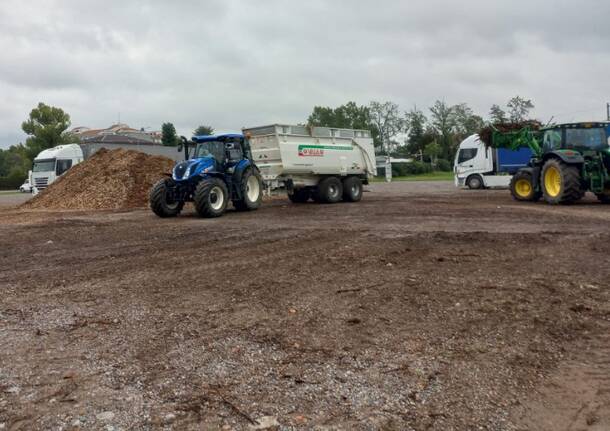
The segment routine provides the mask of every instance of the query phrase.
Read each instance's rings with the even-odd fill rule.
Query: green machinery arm
[[[524,127],[518,130],[504,131],[500,131],[492,126],[491,137],[491,146],[495,148],[507,148],[513,150],[517,150],[523,147],[529,147],[535,157],[542,157],[542,149],[540,143],[542,132],[538,130],[534,130],[529,127]]]

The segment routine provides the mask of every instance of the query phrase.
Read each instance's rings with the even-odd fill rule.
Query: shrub
[[[451,172],[453,168],[452,163],[447,160],[443,159],[438,159],[437,162],[437,170],[445,172]]]

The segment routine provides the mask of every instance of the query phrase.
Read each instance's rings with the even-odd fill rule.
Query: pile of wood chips
[[[143,207],[148,205],[148,195],[153,184],[163,177],[165,173],[170,173],[174,164],[173,160],[160,156],[151,156],[138,151],[121,149],[111,150],[101,149],[89,159],[73,167],[41,193],[21,206],[26,209],[121,209]]]

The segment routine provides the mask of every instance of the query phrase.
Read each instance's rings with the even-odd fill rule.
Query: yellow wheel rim
[[[515,190],[517,194],[521,197],[528,197],[531,193],[532,191],[532,187],[530,181],[524,179],[520,179],[516,181],[515,186]]]
[[[545,172],[544,179],[545,190],[549,196],[554,197],[558,196],[561,191],[561,175],[559,169],[551,165]]]

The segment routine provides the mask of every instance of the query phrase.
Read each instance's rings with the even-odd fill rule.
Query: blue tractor
[[[184,137],[182,145],[185,153],[185,161],[176,164],[171,175],[155,184],[151,190],[149,197],[151,210],[159,217],[175,217],[180,213],[186,202],[193,202],[197,213],[202,217],[218,217],[223,215],[230,200],[237,211],[255,210],[261,205],[263,190],[262,179],[258,169],[253,161],[248,140],[241,134],[224,134],[208,136],[195,136],[190,143]],[[194,152],[189,159],[189,147],[194,147]]]

